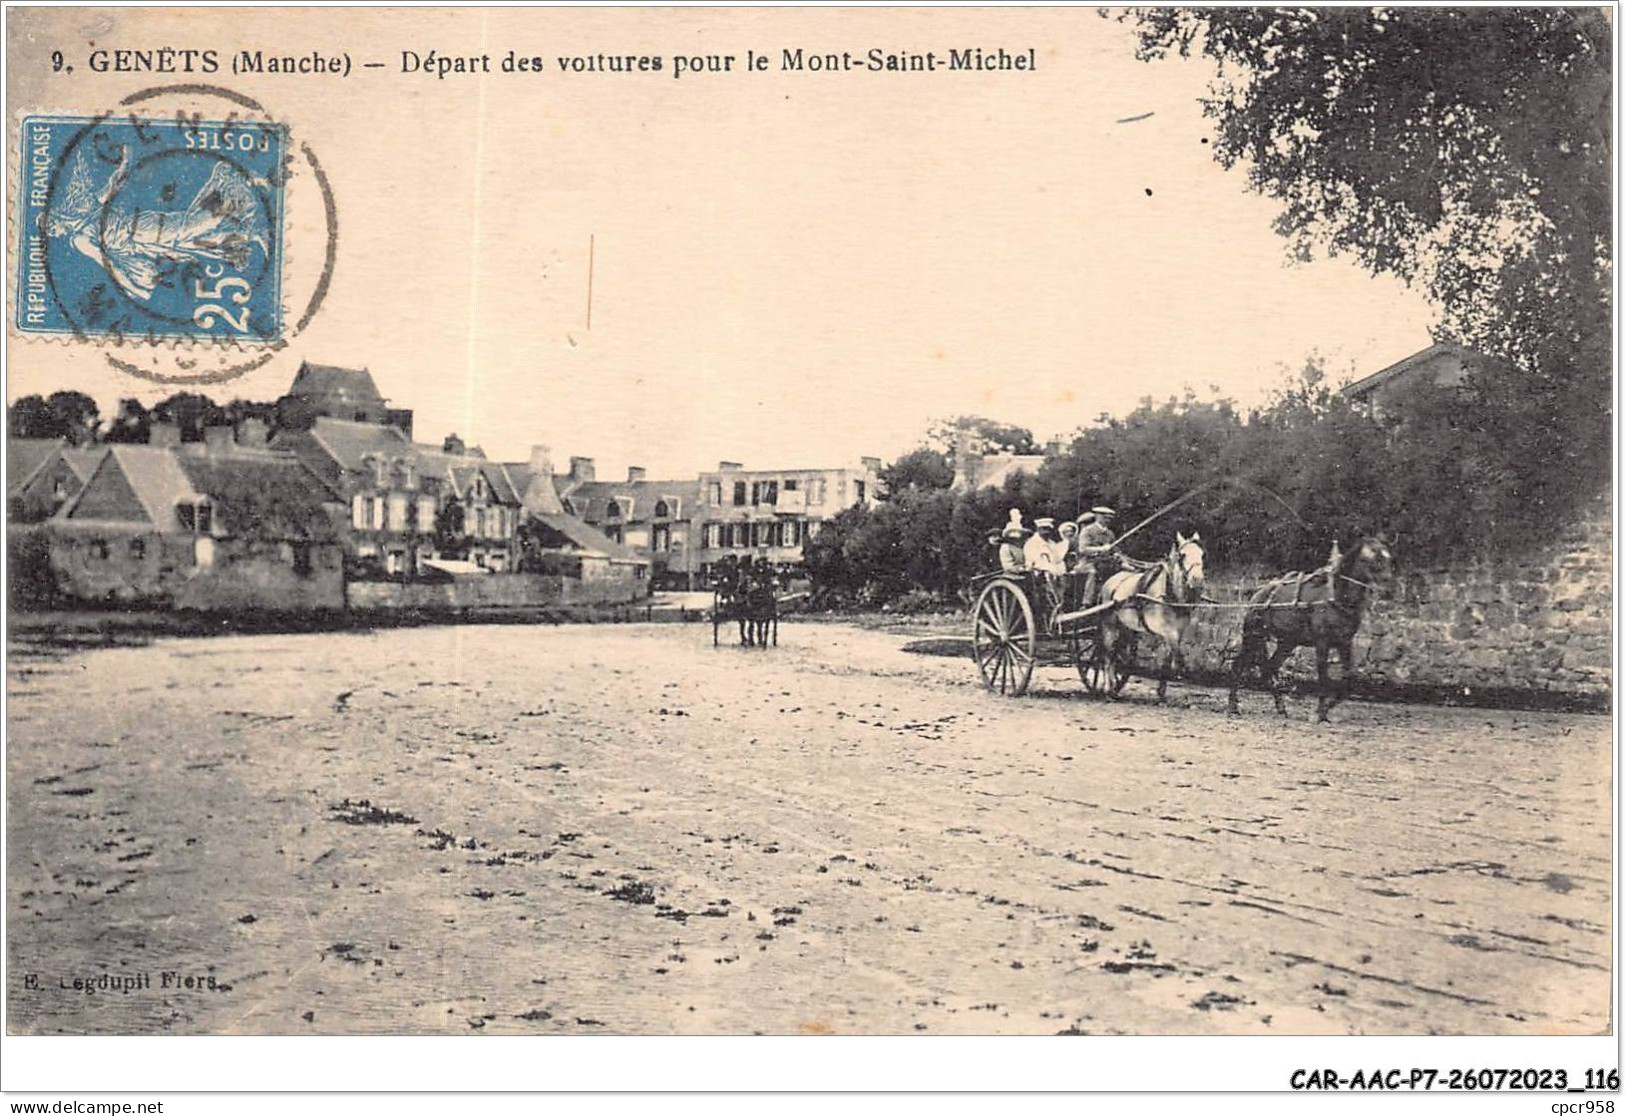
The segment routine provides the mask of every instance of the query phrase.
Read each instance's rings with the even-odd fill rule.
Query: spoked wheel
[[[1129,679],[1135,654],[1136,636],[1126,636],[1118,645],[1115,655],[1110,653],[1097,631],[1080,636],[1076,646],[1075,662],[1083,684],[1091,694],[1114,697],[1121,693]]]
[[[986,586],[978,598],[973,614],[973,646],[976,662],[985,687],[1003,694],[1021,695],[1026,692],[1034,667],[1036,652],[1036,633],[1032,609],[1025,593],[1012,582],[997,579]]]

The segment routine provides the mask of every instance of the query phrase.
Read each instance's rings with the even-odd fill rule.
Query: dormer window
[[[654,518],[670,518],[670,508],[666,500],[661,500],[656,503],[654,510]]]
[[[211,535],[214,527],[213,508],[207,497],[196,499],[198,500],[177,503],[175,507],[177,520],[182,530],[202,535]]]
[[[619,519],[622,515],[621,505],[615,500],[610,500],[607,505],[606,510],[606,517],[612,519]]]

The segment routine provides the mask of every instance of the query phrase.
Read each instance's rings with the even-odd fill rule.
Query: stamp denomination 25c
[[[202,339],[251,345],[277,342],[283,334],[282,281],[283,186],[286,133],[281,125],[255,121],[150,120],[133,117],[32,116],[23,120],[17,329],[106,340]]]

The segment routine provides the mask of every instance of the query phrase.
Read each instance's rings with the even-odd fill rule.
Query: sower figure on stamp
[[[1080,606],[1086,608],[1094,605],[1100,583],[1111,571],[1117,538],[1109,526],[1116,513],[1110,507],[1098,506],[1080,516],[1077,544],[1080,569],[1085,573],[1085,583]]]

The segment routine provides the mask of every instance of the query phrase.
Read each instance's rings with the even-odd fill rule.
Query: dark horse
[[[714,633],[724,619],[732,618],[738,621],[740,645],[766,647],[770,638],[775,646],[777,633],[777,596],[775,575],[766,560],[754,562],[748,557],[740,561],[730,555],[720,562],[715,574]]]
[[[1326,722],[1330,710],[1344,698],[1352,665],[1352,643],[1363,617],[1368,597],[1384,589],[1393,579],[1393,560],[1387,545],[1377,538],[1363,538],[1346,556],[1335,550],[1328,566],[1308,574],[1289,574],[1267,583],[1252,596],[1243,623],[1242,645],[1234,663],[1228,707],[1232,714],[1239,712],[1237,692],[1247,672],[1257,670],[1261,683],[1270,687],[1278,713],[1287,714],[1277,677],[1280,667],[1299,646],[1315,646],[1319,695],[1317,721]],[[1335,688],[1329,681],[1328,663],[1330,651],[1335,650],[1341,667]]]

